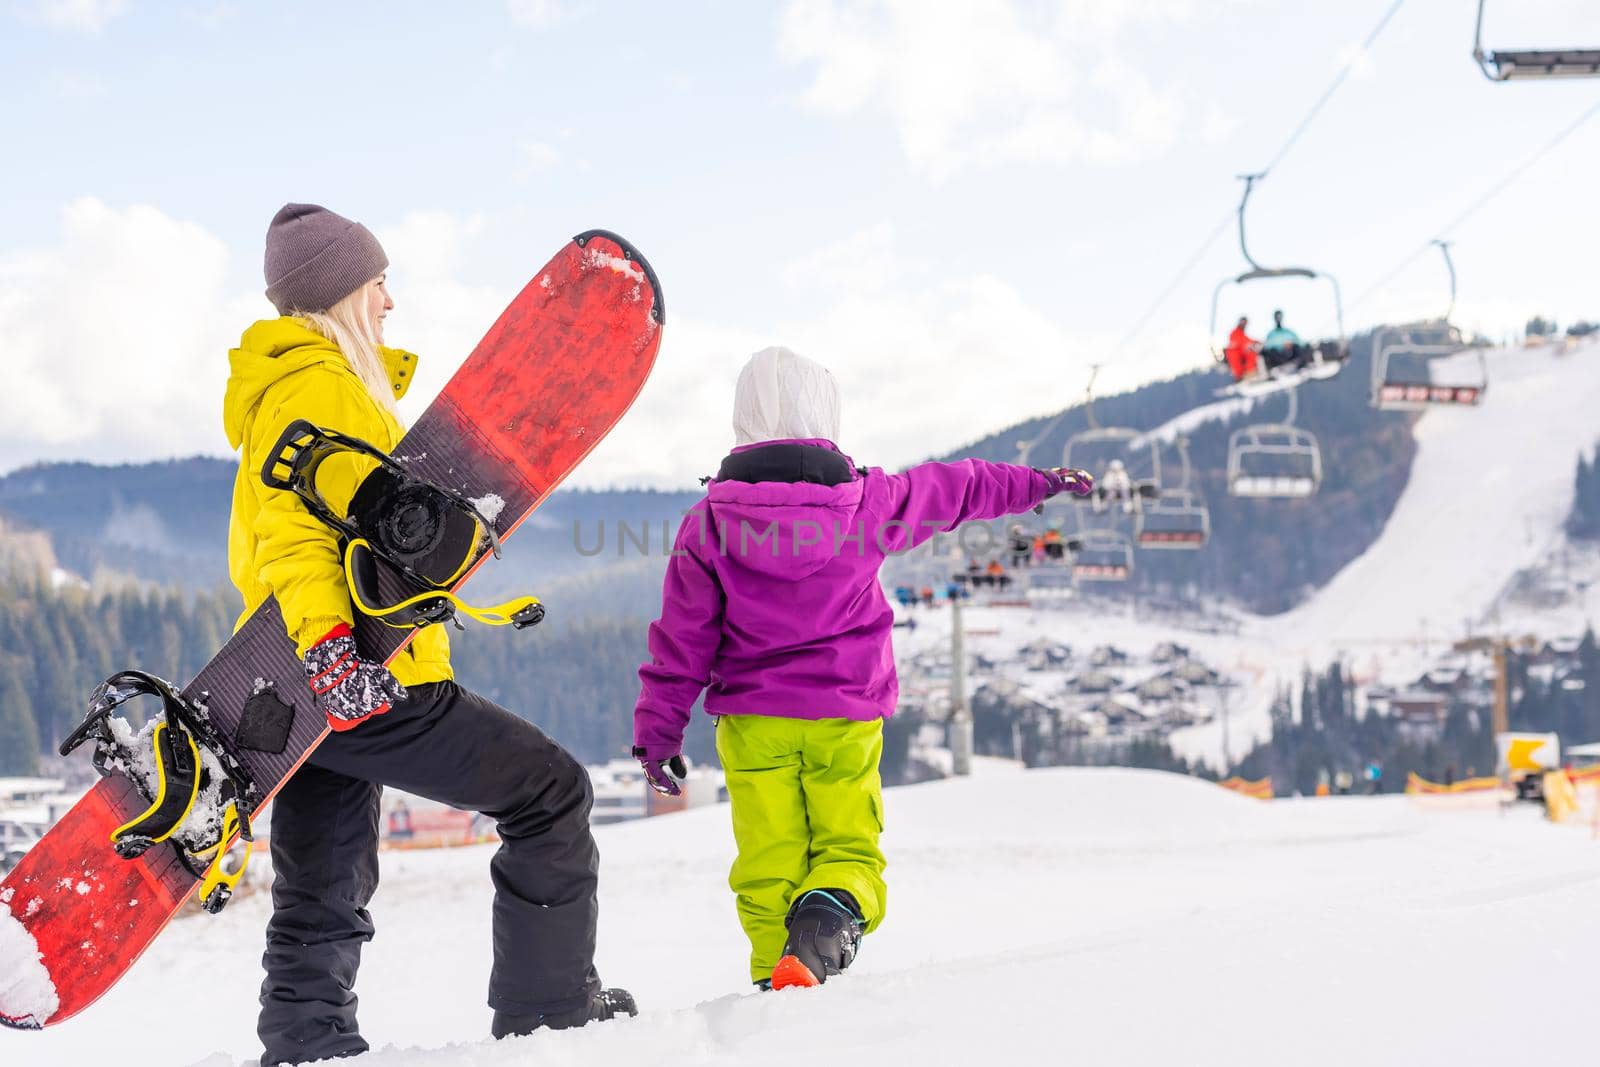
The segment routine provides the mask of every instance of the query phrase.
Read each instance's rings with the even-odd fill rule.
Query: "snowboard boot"
[[[593,1022],[608,1021],[622,1015],[634,1016],[638,1014],[635,1000],[627,990],[610,988],[600,990],[586,1006],[566,1012],[545,1014],[517,1015],[495,1011],[490,1032],[496,1040],[514,1036],[524,1036],[540,1028],[558,1030],[583,1026]]]
[[[783,956],[773,970],[772,989],[779,990],[791,987],[809,988],[822,984],[828,976],[842,973],[854,959],[862,933],[863,920],[857,903],[850,893],[838,889],[807,891],[794,902],[786,919],[788,934]]]

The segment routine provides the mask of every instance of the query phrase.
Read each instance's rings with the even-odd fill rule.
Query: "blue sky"
[[[1236,174],[1265,165],[1393,1],[1153,0],[601,3],[597,0],[482,0],[476,3],[158,3],[145,0],[0,0],[0,144],[0,326],[13,372],[0,396],[0,471],[40,459],[119,460],[226,451],[218,416],[227,348],[268,306],[260,295],[261,236],[285,200],[315,201],[367,222],[388,247],[397,302],[388,337],[428,361],[412,404],[421,405],[520,285],[570,234],[598,225],[629,235],[659,270],[671,313],[657,374],[631,416],[579,474],[588,484],[688,485],[726,450],[733,378],[751,350],[785,343],[832,366],[844,389],[844,446],[864,462],[901,464],[1077,399],[1093,362],[1110,390],[1204,365],[1211,286],[1243,266],[1230,236],[1217,241],[1129,346],[1119,344],[1237,200]],[[1311,265],[1341,279],[1350,328],[1437,312],[1445,294],[1440,261],[1424,256],[1375,293],[1371,287],[1600,97],[1600,81],[1492,86],[1471,63],[1471,0],[1409,0],[1251,204],[1251,248],[1264,263]],[[1462,323],[1508,336],[1532,313],[1600,318],[1592,271],[1600,224],[1591,205],[1600,152],[1598,117],[1455,232]],[[1487,36],[1500,45],[1600,45],[1600,12],[1579,0],[1491,3]],[[1260,324],[1280,304],[1307,334],[1330,324],[1325,295],[1267,294],[1239,307]]]

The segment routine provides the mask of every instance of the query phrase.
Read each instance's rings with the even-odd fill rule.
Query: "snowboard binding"
[[[259,801],[259,791],[235,755],[211,725],[205,694],[189,699],[165,681],[144,671],[128,670],[111,676],[94,689],[85,718],[59,746],[63,757],[93,739],[92,765],[103,776],[121,775],[131,780],[149,807],[111,833],[112,847],[122,859],[135,860],[159,843],[171,842],[184,866],[202,881],[197,896],[206,912],[220,912],[244,874],[245,862],[232,871],[225,870],[224,854],[235,837],[250,842],[250,819]],[[126,719],[114,713],[137,696],[155,696],[162,704],[162,713],[136,734]]]
[[[502,548],[492,522],[473,500],[413,477],[391,456],[363,440],[298,419],[286,427],[261,470],[262,482],[271,489],[294,492],[311,512],[341,536],[347,581],[356,607],[387,625],[405,630],[455,620],[457,611],[488,625],[510,625],[520,630],[542,621],[546,610],[536,597],[524,596],[491,607],[473,607],[449,590],[486,551],[500,557]],[[316,475],[323,462],[338,454],[362,456],[378,464],[354,491],[346,517],[340,517],[316,488]],[[382,605],[380,562],[400,577],[403,593],[394,603]]]

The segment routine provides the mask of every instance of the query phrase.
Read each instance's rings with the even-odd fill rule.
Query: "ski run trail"
[[[1402,796],[1256,802],[1197,779],[1127,769],[1020,769],[980,760],[977,775],[888,791],[889,913],[849,973],[816,990],[755,994],[747,984],[746,950],[725,880],[732,844],[725,806],[600,828],[602,905],[598,964],[605,980],[635,991],[640,1018],[495,1043],[487,1039],[491,845],[430,852],[386,852],[358,989],[370,1067],[635,1067],[643,1063],[747,1066],[832,1062],[940,1064],[1000,1063],[1398,1065],[1511,1062],[1536,1041],[1543,1058],[1586,1057],[1594,944],[1600,939],[1600,850],[1587,827],[1550,826],[1533,810],[1427,809]],[[0,1061],[11,1067],[104,1063],[125,1067],[253,1064],[255,999],[268,900],[258,892],[216,916],[179,919],[108,997],[78,1018],[46,1033],[0,1033]]]

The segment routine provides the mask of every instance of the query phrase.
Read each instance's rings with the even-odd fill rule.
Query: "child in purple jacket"
[[[754,354],[738,378],[733,422],[737,444],[679,529],[666,573],[661,618],[649,627],[650,662],[641,666],[633,749],[654,789],[675,796],[684,770],[681,742],[693,705],[704,689],[729,794],[738,854],[730,874],[739,917],[751,944],[751,977],[761,987],[813,986],[849,967],[860,937],[880,925],[885,911],[884,858],[877,842],[883,826],[879,765],[883,720],[895,711],[898,689],[890,637],[893,615],[877,577],[884,560],[964,523],[1026,512],[1062,490],[1085,496],[1093,486],[1083,471],[1045,470],[975,460],[922,464],[900,474],[858,467],[837,448],[840,399],[827,369],[780,347]]]

